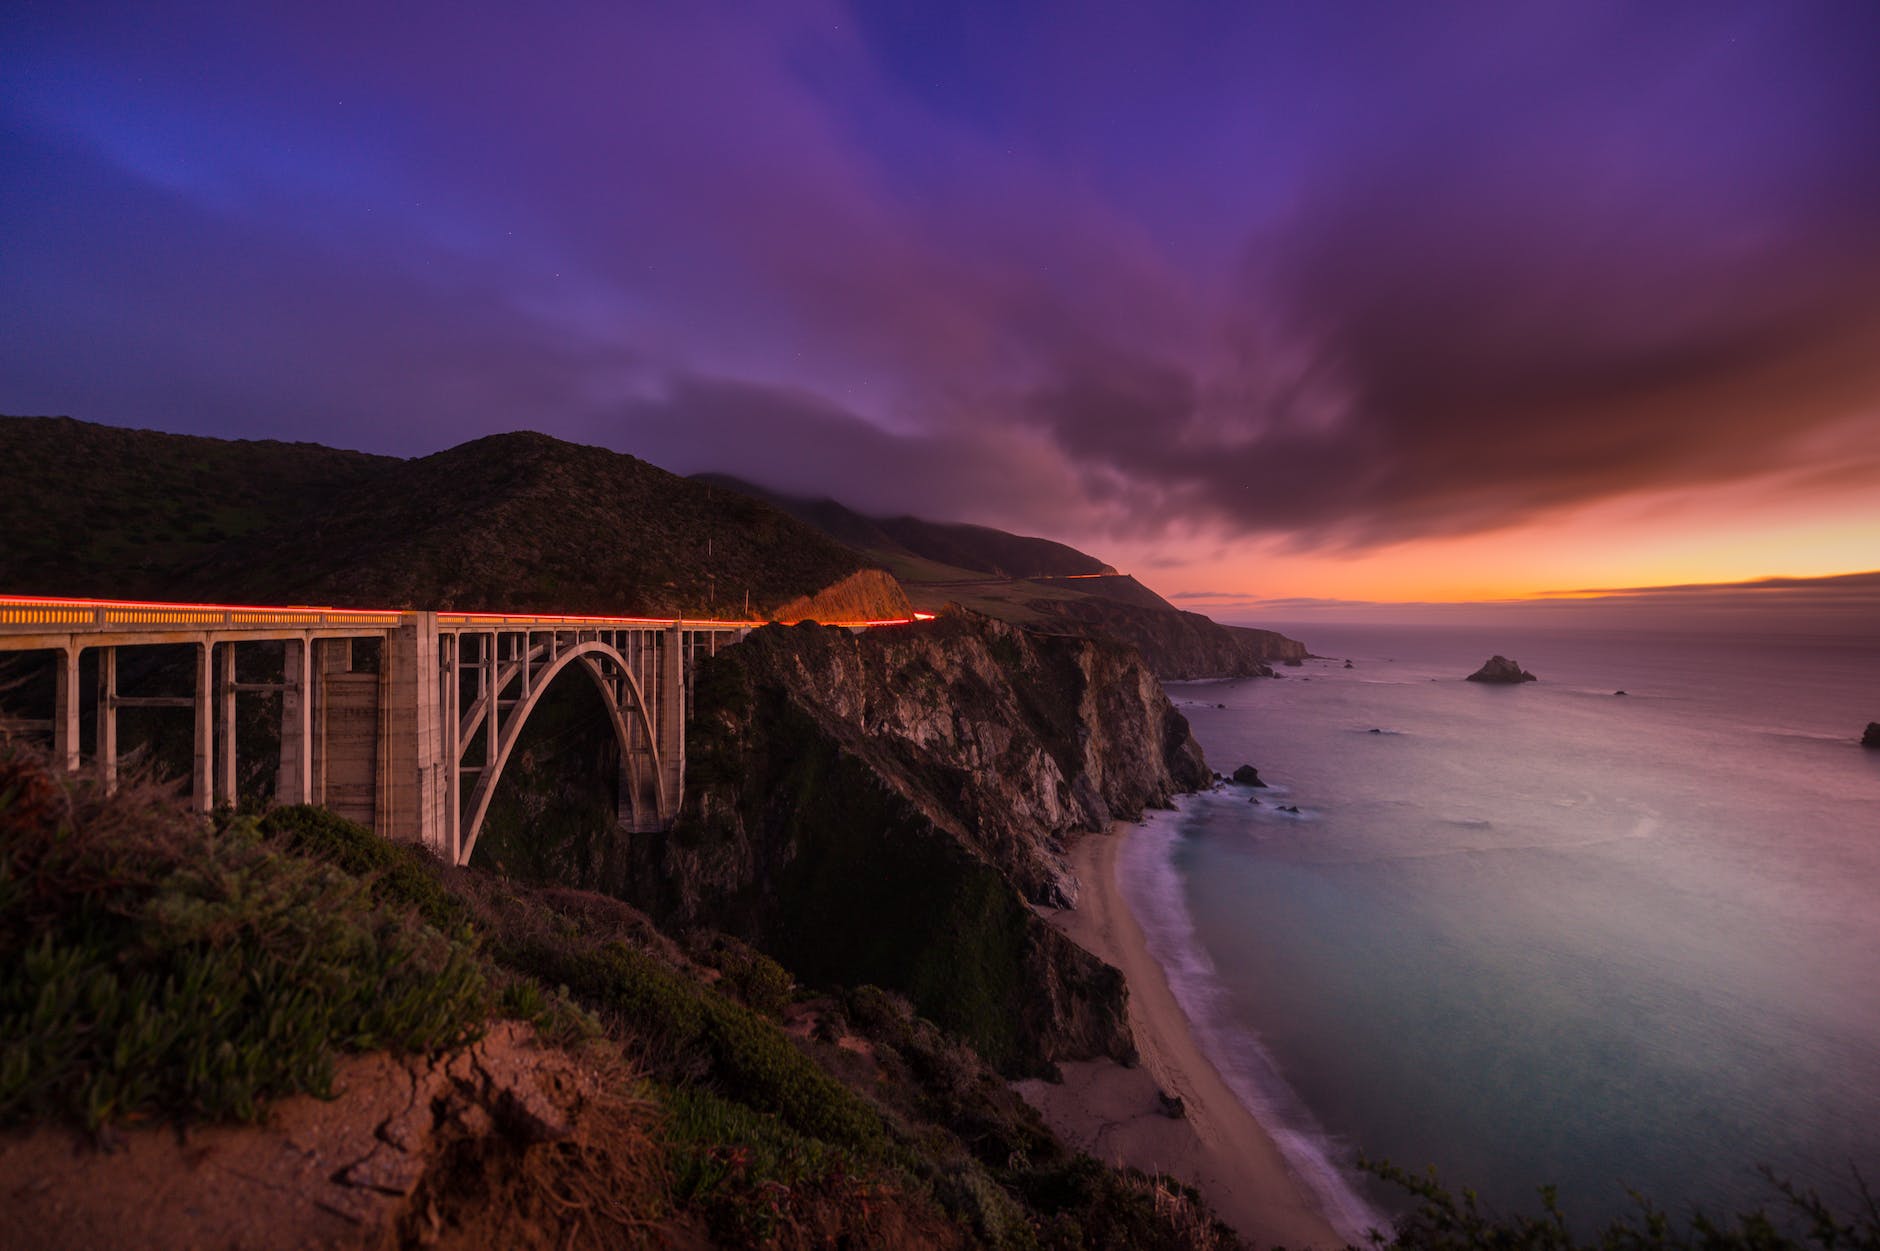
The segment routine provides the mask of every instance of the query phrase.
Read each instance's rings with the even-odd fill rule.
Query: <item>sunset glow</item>
[[[487,11],[409,9],[309,24],[224,5],[9,10],[0,267],[0,409],[232,437],[304,439],[410,457],[517,427],[626,451],[682,474],[712,470],[872,512],[980,522],[1076,544],[1164,593],[1239,613],[1275,600],[1476,601],[1587,589],[1859,572],[1880,567],[1880,95],[1871,5],[1198,7],[902,7],[813,1],[763,9],[591,7],[523,27]]]

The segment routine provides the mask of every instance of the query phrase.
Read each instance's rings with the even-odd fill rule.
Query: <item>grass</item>
[[[1764,1207],[1716,1219],[1699,1210],[1678,1221],[1636,1192],[1637,1217],[1621,1218],[1588,1233],[1576,1233],[1561,1209],[1554,1186],[1539,1187],[1540,1212],[1499,1214],[1483,1206],[1473,1191],[1452,1192],[1440,1183],[1433,1169],[1421,1176],[1388,1162],[1360,1159],[1360,1168],[1404,1190],[1416,1204],[1397,1224],[1393,1245],[1438,1251],[1806,1251],[1880,1251],[1880,1207],[1857,1167],[1850,1172],[1856,1212],[1851,1216],[1837,1210],[1817,1193],[1780,1178],[1766,1166],[1758,1169],[1778,1204],[1773,1215]]]
[[[466,935],[472,928],[472,910],[442,886],[426,866],[430,860],[324,808],[312,806],[291,806],[273,809],[260,819],[259,830],[292,852],[321,860],[367,883],[374,898],[386,904],[411,909],[438,931],[457,936]]]
[[[653,1063],[677,1077],[687,1073],[755,1112],[775,1117],[788,1130],[879,1160],[889,1155],[889,1141],[878,1111],[804,1055],[776,1024],[619,941],[585,950],[576,942],[523,941],[502,949],[503,960],[544,982],[566,986],[574,997],[603,1016],[626,1022],[651,1047]]]
[[[219,830],[184,820],[167,790],[134,780],[110,797],[91,781],[52,774],[38,755],[16,745],[0,745],[0,1122],[70,1119],[90,1127],[155,1118],[256,1120],[270,1098],[292,1093],[329,1094],[336,1052],[375,1050],[422,1052],[459,1046],[476,1036],[487,1013],[489,989],[473,952],[427,925],[412,909],[376,899],[370,884],[269,840],[252,821],[234,820]]]
[[[769,957],[724,934],[690,934],[684,952],[627,905],[588,893],[538,887],[446,866],[318,808],[288,808],[209,821],[186,811],[171,790],[133,779],[108,796],[91,779],[54,773],[30,750],[0,743],[0,1124],[63,1122],[92,1127],[262,1119],[271,1100],[291,1094],[331,1095],[337,1056],[352,1051],[437,1052],[472,1042],[491,1017],[529,1020],[546,1043],[585,1057],[596,1084],[572,1139],[527,1147],[494,1138],[446,1145],[413,1203],[433,1220],[505,1231],[524,1244],[613,1245],[657,1242],[679,1227],[730,1246],[988,1245],[1014,1248],[1168,1244],[1148,1207],[1086,1202],[1112,1192],[1045,1185],[1070,1159],[972,1049],[879,992],[858,992],[851,1011],[882,1026],[878,1064],[826,1041],[795,1041],[775,1019],[799,996],[791,974]],[[848,1031],[839,1010],[832,1038]]]

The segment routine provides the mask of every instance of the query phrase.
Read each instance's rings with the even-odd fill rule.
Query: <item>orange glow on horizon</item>
[[[1268,612],[1295,602],[1332,601],[1373,604],[1511,603],[1593,599],[1614,588],[1748,582],[1769,577],[1822,577],[1880,569],[1880,484],[1806,495],[1774,492],[1767,484],[1745,483],[1732,488],[1640,494],[1477,534],[1420,538],[1353,550],[1299,550],[1282,537],[1210,541],[1208,536],[1123,545],[1105,551],[1176,605],[1211,613]]]

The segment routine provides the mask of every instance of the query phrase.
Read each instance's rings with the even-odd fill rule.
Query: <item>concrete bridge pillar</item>
[[[314,787],[315,801],[356,822],[373,827],[379,816],[381,698],[382,674],[352,672],[352,640],[339,639],[320,642],[316,683]]]
[[[200,811],[211,811],[214,802],[213,777],[216,701],[213,697],[214,677],[212,666],[213,642],[206,636],[194,645],[196,654],[193,709],[194,717],[194,740],[191,793],[192,805]]]
[[[116,790],[118,779],[118,732],[117,648],[105,647],[99,653],[97,706],[95,726],[96,762],[100,777],[108,792]]]
[[[285,642],[279,772],[276,791],[278,802],[289,804],[311,804],[314,797],[313,732],[313,642],[309,637]]]
[[[54,756],[62,768],[71,773],[79,769],[81,754],[80,729],[80,696],[79,667],[80,649],[75,640],[70,646],[61,649],[56,673],[54,731]]]
[[[395,840],[421,844],[444,859],[451,856],[440,700],[438,626],[436,613],[408,613],[388,639],[382,657],[381,691],[385,704],[380,750],[383,762],[378,799],[378,830]]]
[[[658,753],[662,775],[663,810],[660,815],[662,822],[669,822],[676,817],[683,789],[685,724],[684,691],[684,635],[681,625],[674,625],[663,632],[660,639],[657,714]]]
[[[216,801],[233,806],[238,803],[237,732],[236,644],[225,640],[215,653],[215,705],[219,740],[223,749],[217,759],[216,778]]]

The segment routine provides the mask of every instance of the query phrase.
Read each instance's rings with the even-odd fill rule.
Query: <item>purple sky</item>
[[[0,11],[0,411],[420,454],[495,431],[527,427],[630,451],[682,472],[717,469],[871,508],[986,520],[1096,546],[1205,539],[1335,558],[1522,527],[1654,491],[1756,497],[1778,511],[1880,489],[1880,6],[1860,0],[1781,3],[1064,4],[105,5],[15,0]],[[1874,567],[1822,554],[1804,572]]]

